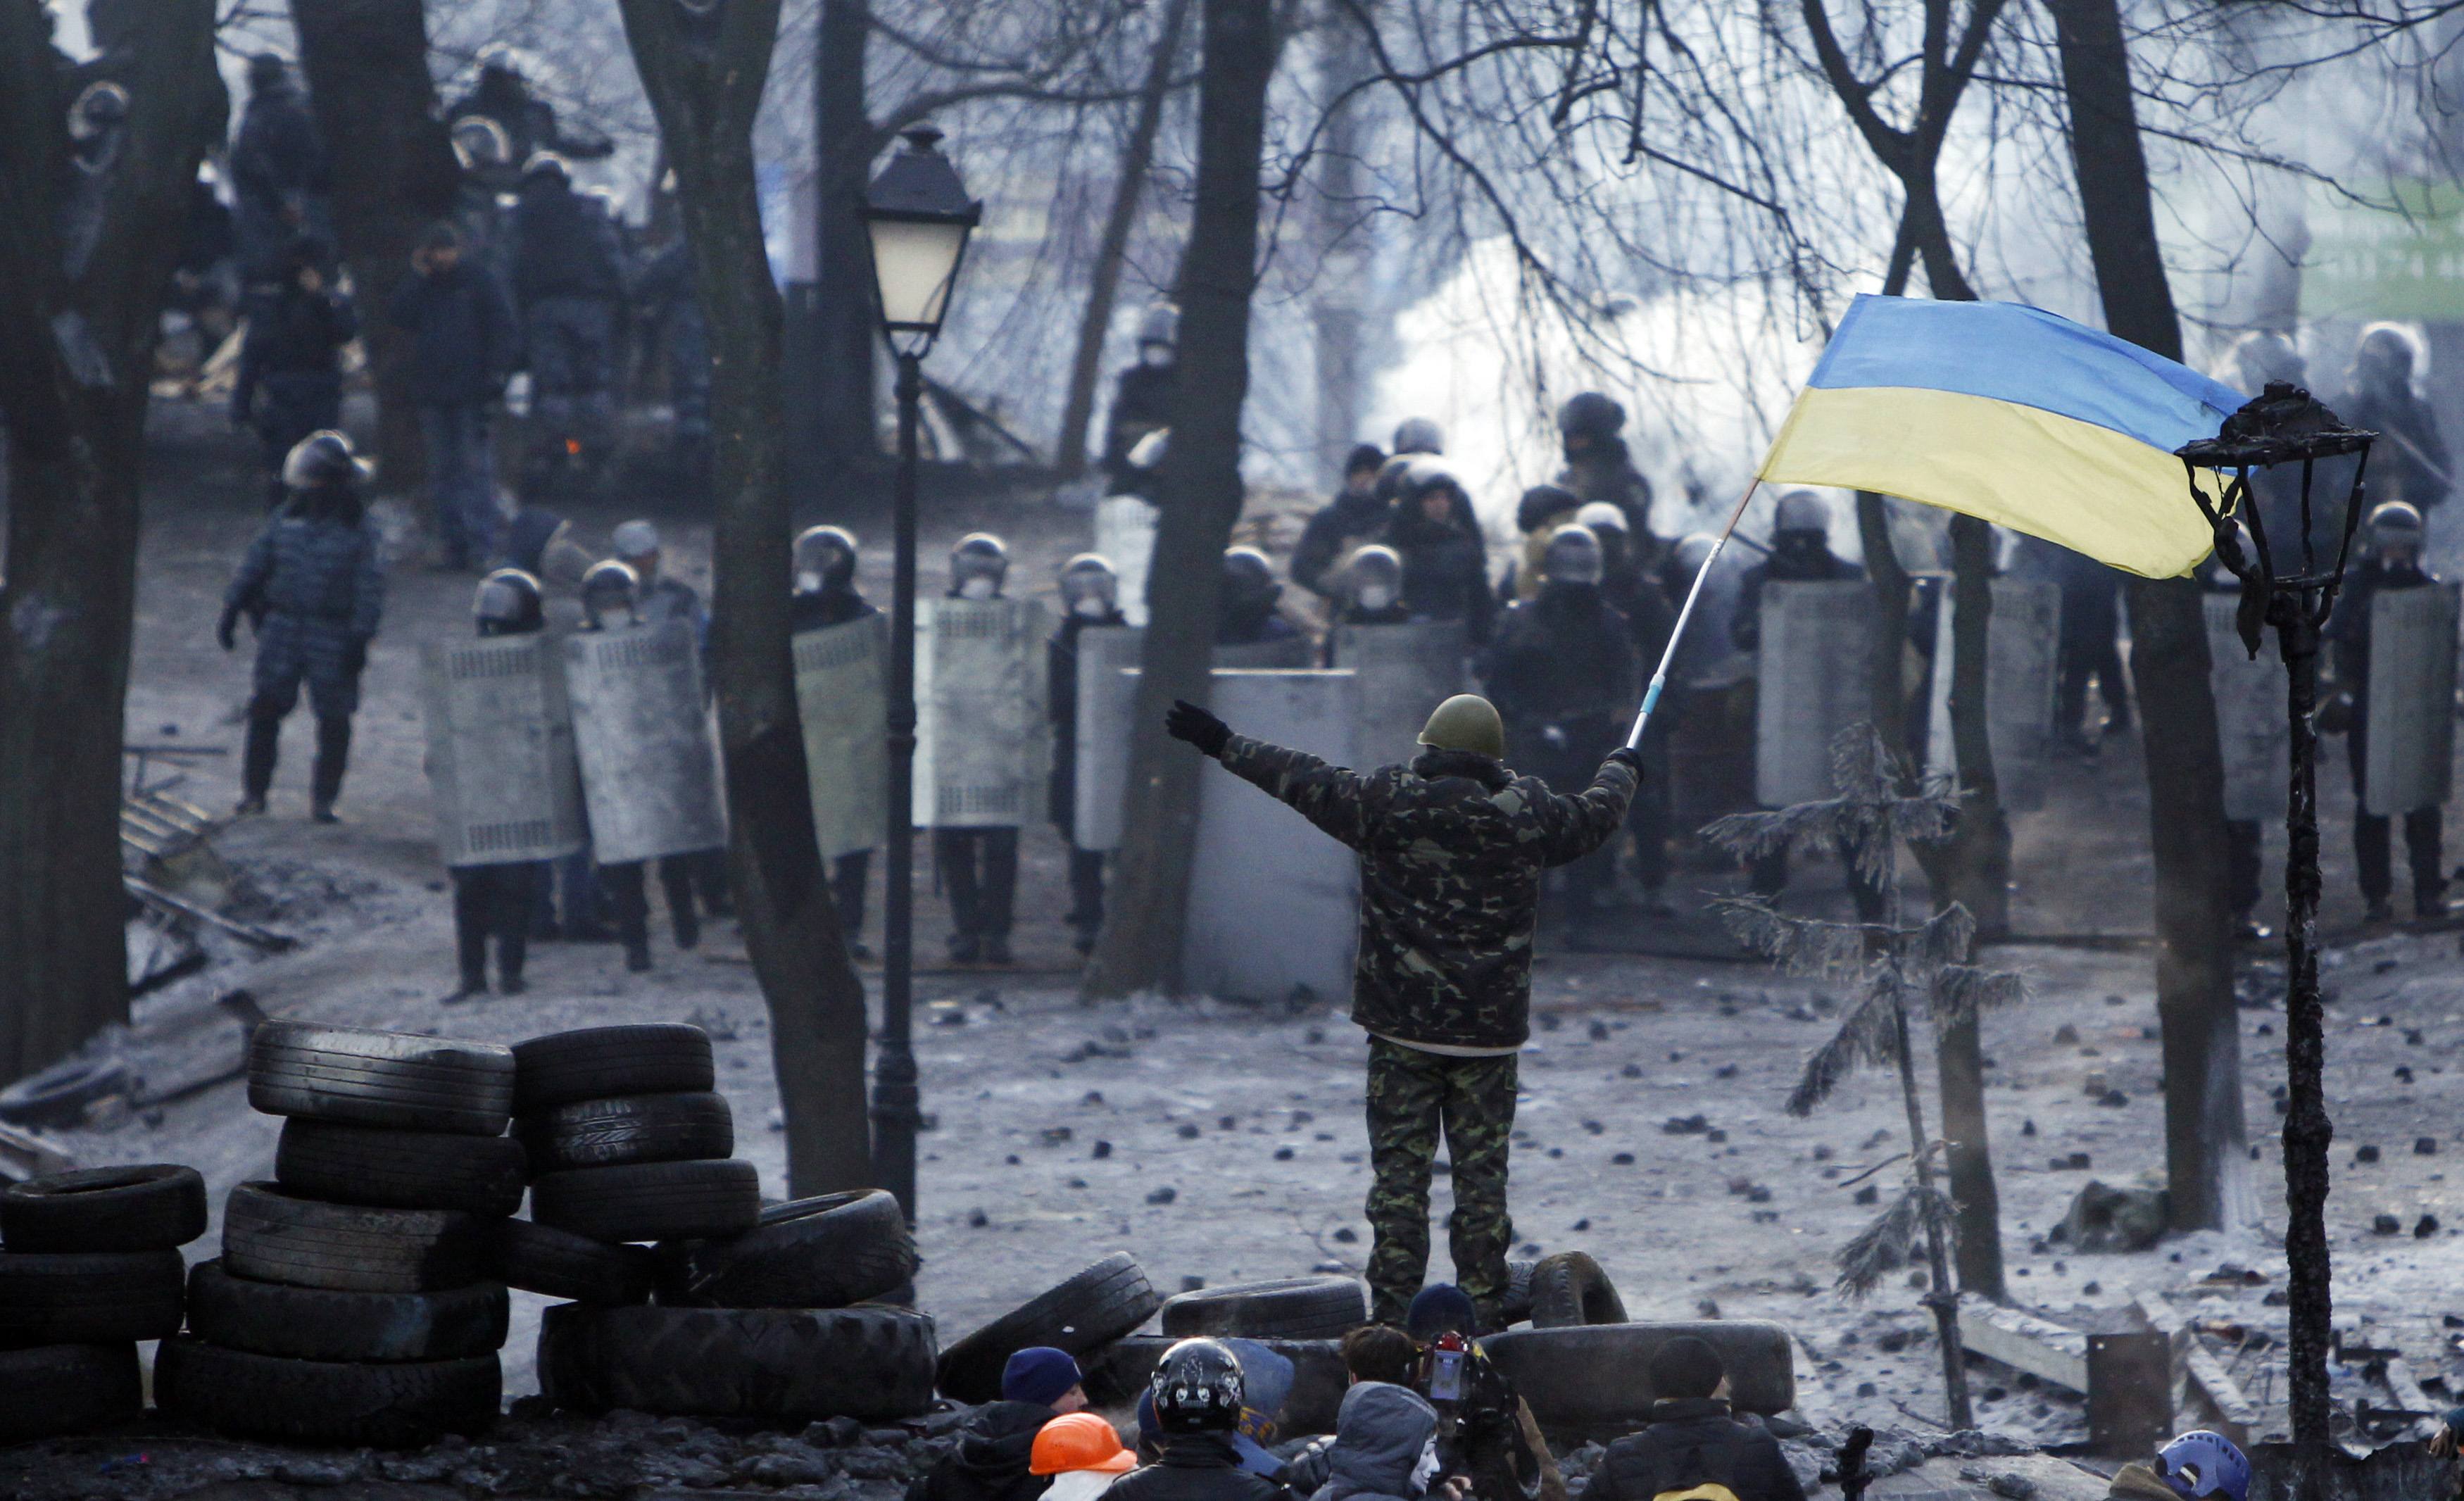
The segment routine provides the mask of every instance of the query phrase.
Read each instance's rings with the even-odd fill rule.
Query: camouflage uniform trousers
[[[1441,1130],[1448,1151],[1455,1205],[1448,1221],[1449,1247],[1459,1284],[1480,1313],[1485,1326],[1492,1321],[1507,1291],[1507,1255],[1513,1234],[1507,1203],[1509,1137],[1516,1106],[1518,1055],[1461,1057],[1427,1052],[1375,1036],[1371,1037],[1365,1099],[1375,1178],[1364,1209],[1375,1238],[1367,1271],[1376,1320],[1401,1327],[1410,1301],[1422,1288],[1430,1250],[1429,1189]]]

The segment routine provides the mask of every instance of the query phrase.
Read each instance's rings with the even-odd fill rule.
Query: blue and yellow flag
[[[2023,305],[1859,296],[1844,316],[1758,472],[1762,482],[1813,484],[1879,492],[1971,516],[2057,543],[2132,573],[2162,579],[2189,572],[2212,547],[2211,529],[2186,493],[2183,467],[2171,451],[2192,440],[2215,437],[2226,415],[2245,404],[2244,395],[2180,364],[2060,317]]]

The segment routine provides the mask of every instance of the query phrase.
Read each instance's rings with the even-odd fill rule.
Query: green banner
[[[2358,204],[2322,184],[2310,187],[2305,217],[2311,239],[2301,276],[2301,314],[2306,318],[2464,322],[2464,187],[2401,178],[2367,195],[2390,208]]]

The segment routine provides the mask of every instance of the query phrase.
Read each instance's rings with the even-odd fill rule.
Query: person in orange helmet
[[[1135,1465],[1135,1456],[1125,1448],[1110,1422],[1092,1412],[1079,1411],[1054,1418],[1038,1431],[1031,1449],[1030,1473],[1051,1478],[1044,1501],[1091,1501]]]

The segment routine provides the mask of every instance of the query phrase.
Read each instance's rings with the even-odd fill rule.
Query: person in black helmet
[[[279,280],[285,276],[285,253],[303,234],[316,234],[323,242],[330,233],[330,166],[308,100],[283,57],[263,52],[250,58],[247,72],[250,95],[229,155],[241,276],[252,286]],[[330,245],[320,270],[331,271]]]
[[[819,525],[798,534],[792,548],[791,632],[800,633],[846,624],[880,613],[857,588],[858,541],[852,532],[835,525]],[[869,949],[861,939],[871,850],[868,848],[842,853],[832,863],[830,881],[834,907],[851,954],[860,960],[871,957]]]
[[[1047,791],[1050,816],[1063,840],[1070,845],[1069,867],[1072,906],[1066,919],[1073,929],[1075,946],[1081,955],[1091,954],[1102,925],[1105,894],[1105,850],[1078,849],[1075,843],[1079,636],[1086,629],[1127,626],[1126,616],[1117,606],[1118,577],[1105,558],[1087,552],[1067,561],[1059,579],[1064,616],[1047,645],[1047,704],[1053,749]]]
[[[1167,1350],[1151,1379],[1152,1402],[1163,1437],[1159,1460],[1118,1480],[1106,1495],[1118,1501],[1288,1501],[1285,1490],[1270,1480],[1243,1468],[1243,1456],[1233,1443],[1243,1406],[1246,1384],[1237,1357],[1214,1338],[1184,1339]]]
[[[1622,405],[1600,392],[1578,392],[1561,408],[1557,417],[1565,466],[1555,482],[1574,495],[1580,502],[1612,502],[1627,515],[1630,539],[1638,559],[1646,566],[1655,564],[1663,543],[1650,532],[1651,485],[1636,467],[1621,432],[1627,416]]]
[[[1009,936],[1013,924],[1020,828],[1015,825],[985,826],[935,827],[933,830],[935,865],[947,883],[954,929],[948,945],[955,963],[1010,964]],[[1009,560],[1004,542],[988,533],[974,533],[962,539],[951,554],[950,598],[986,600],[1001,598]]]
[[[495,938],[500,992],[509,996],[523,993],[526,952],[542,861],[449,866],[453,888],[453,913],[459,970],[459,987],[444,999],[448,1004],[488,993],[487,959],[490,937]],[[508,567],[489,574],[479,585],[473,601],[477,635],[491,637],[535,633],[545,628],[540,586],[533,575]]]
[[[1292,640],[1300,635],[1298,629],[1281,615],[1277,607],[1283,591],[1266,556],[1255,547],[1241,546],[1228,549],[1222,556],[1223,593],[1219,613],[1217,642],[1219,647]]]
[[[651,966],[648,934],[648,891],[644,860],[597,863],[597,878],[613,909],[628,972],[647,972]],[[643,623],[640,577],[625,561],[606,560],[590,567],[580,587],[583,615],[581,629],[586,632],[625,629]],[[693,855],[661,857],[658,872],[668,905],[671,936],[679,951],[697,948],[700,927],[693,881]]]
[[[262,814],[276,762],[280,726],[306,685],[317,721],[317,754],[312,779],[312,819],[330,824],[347,762],[361,673],[382,619],[385,581],[378,537],[366,519],[359,490],[367,474],[345,436],[327,430],[303,439],[284,461],[283,479],[292,496],[254,539],[227,591],[215,637],[226,652],[234,649],[237,622],[246,615],[255,627],[256,650],[243,768],[242,815]]]

